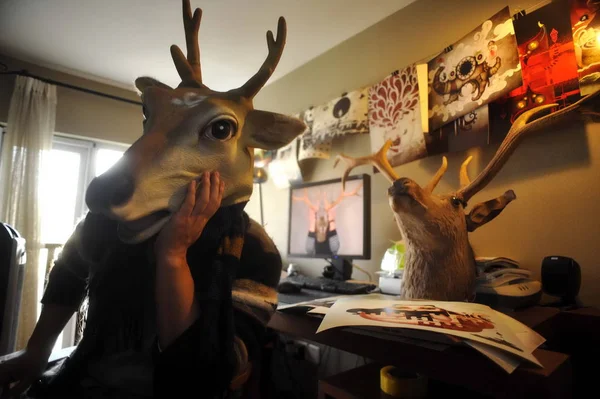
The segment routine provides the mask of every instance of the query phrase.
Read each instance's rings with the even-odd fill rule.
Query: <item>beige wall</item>
[[[142,116],[141,107],[137,105],[106,98],[58,86],[57,91],[58,103],[57,101],[56,132],[129,144],[133,143],[142,133]],[[7,64],[9,70],[20,70],[24,69],[33,74],[41,77],[132,100],[139,101],[137,93],[53,70],[41,67],[0,55],[0,62]],[[0,75],[0,122],[6,122],[15,79],[15,75]]]
[[[583,277],[581,297],[585,303],[600,307],[600,294],[597,289],[600,282],[600,154],[600,123],[553,131],[530,139],[521,145],[495,180],[472,201],[485,200],[496,197],[508,189],[514,189],[518,198],[494,221],[471,234],[471,241],[477,254],[483,256],[510,256],[539,276],[543,257],[557,254],[573,257],[581,264]],[[431,56],[467,33],[483,20],[507,5],[505,1],[493,0],[420,0],[345,42],[263,89],[255,101],[257,107],[285,113],[294,113],[313,105],[318,105],[347,91],[378,82],[392,71]],[[388,183],[379,174],[372,176],[372,259],[355,262],[373,272],[378,270],[381,258],[391,239],[399,239],[400,235],[392,219],[385,194]],[[270,181],[263,188],[266,227],[285,257],[287,248],[288,191],[277,189]],[[423,185],[439,167],[441,157],[431,157],[396,168],[400,176],[409,176]],[[305,167],[313,181],[341,177],[341,170],[334,170],[332,160],[309,160]],[[458,188],[458,167],[467,153],[448,154],[449,171],[438,187],[438,193]],[[351,155],[364,155],[370,146],[368,136],[340,140],[334,144],[333,153],[345,152]],[[496,148],[490,147],[471,151],[475,156],[471,171],[479,171],[492,156]],[[325,261],[287,259],[301,266],[306,273],[316,275],[320,273]],[[508,2],[514,12],[517,6],[527,9],[538,4],[537,0]],[[258,196],[254,195],[249,208],[251,215],[258,219]],[[371,173],[370,167],[362,167],[352,173]],[[356,271],[353,278],[363,278],[362,272]],[[290,26],[288,34],[294,36],[294,29]]]

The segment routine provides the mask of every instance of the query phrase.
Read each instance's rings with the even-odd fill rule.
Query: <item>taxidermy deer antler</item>
[[[344,181],[353,168],[359,165],[371,163],[381,171],[392,184],[388,191],[389,203],[406,244],[406,259],[403,277],[403,296],[408,299],[425,299],[459,301],[467,300],[473,296],[476,273],[475,257],[468,239],[468,234],[496,217],[516,197],[513,191],[509,190],[499,197],[473,206],[468,214],[463,213],[468,201],[494,178],[523,139],[527,136],[548,128],[558,120],[569,118],[575,119],[583,115],[599,115],[592,107],[598,105],[599,91],[565,108],[534,120],[536,116],[557,106],[557,104],[544,105],[527,111],[517,119],[491,161],[473,181],[469,179],[467,169],[471,156],[464,161],[460,170],[460,189],[453,193],[436,196],[433,191],[447,169],[447,161],[445,156],[441,167],[426,186],[422,187],[409,178],[399,178],[387,161],[386,153],[391,143],[386,143],[381,150],[371,156],[353,159],[343,154],[339,155],[337,161],[344,160],[348,165],[343,175]]]

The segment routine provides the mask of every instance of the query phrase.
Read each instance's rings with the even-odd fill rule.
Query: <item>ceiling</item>
[[[171,59],[169,50],[170,44],[177,44],[186,52],[180,2],[175,0],[0,0],[0,53],[33,63],[122,87],[133,88],[132,83],[138,76],[152,76],[174,87],[180,81]],[[204,83],[215,90],[225,90],[242,85],[259,68],[267,54],[265,34],[268,29],[276,33],[278,16],[283,15],[287,21],[288,31],[286,48],[270,83],[416,0],[379,0],[375,1],[353,0],[191,0],[192,8],[202,7],[203,15],[200,30],[200,48]]]

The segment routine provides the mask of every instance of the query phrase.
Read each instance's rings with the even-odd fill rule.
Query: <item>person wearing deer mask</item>
[[[335,224],[335,207],[328,210],[320,209],[316,211],[309,207],[309,231],[307,237],[306,248],[307,254],[327,254],[336,255],[339,249],[340,243]]]
[[[253,148],[272,150],[285,146],[307,128],[299,119],[252,108],[252,99],[271,76],[285,45],[286,21],[280,17],[276,40],[270,31],[266,34],[269,53],[260,70],[242,87],[225,92],[215,92],[202,83],[197,38],[201,15],[199,8],[192,14],[189,0],[183,0],[183,18],[186,35],[187,58],[176,45],[170,51],[183,82],[175,89],[149,77],[137,78],[136,85],[143,95],[144,133],[112,168],[92,181],[85,195],[89,211],[65,245],[50,274],[42,301],[43,311],[26,348],[0,366],[0,384],[16,383],[3,397],[17,397],[32,384],[26,395],[39,398],[170,398],[189,397],[222,398],[242,391],[256,379],[265,327],[277,306],[277,286],[281,272],[281,260],[278,250],[260,225],[243,212],[252,192]],[[57,337],[86,296],[90,300],[82,338],[71,356],[59,364],[54,373],[42,376]]]

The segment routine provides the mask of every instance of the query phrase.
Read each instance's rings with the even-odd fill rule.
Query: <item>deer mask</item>
[[[272,74],[282,54],[286,37],[286,24],[283,18],[279,19],[276,40],[271,31],[267,32],[268,55],[258,72],[241,87],[225,92],[215,92],[202,83],[198,35],[202,12],[197,8],[192,16],[189,0],[183,0],[183,18],[187,50],[187,59],[177,45],[170,48],[173,61],[182,80],[177,88],[172,88],[150,77],[140,77],[135,82],[142,95],[144,118],[144,134],[125,153],[120,161],[105,173],[92,181],[86,193],[86,203],[92,212],[101,212],[120,222],[119,233],[121,240],[130,243],[140,242],[158,232],[183,202],[187,185],[205,171],[219,171],[225,187],[222,205],[226,206],[249,200],[253,186],[253,148],[272,150],[285,146],[306,129],[303,121],[283,115],[254,109],[252,100]]]
[[[425,188],[408,178],[399,178],[388,162],[386,154],[391,145],[389,140],[376,154],[359,158],[350,158],[341,153],[335,161],[343,160],[349,164],[343,175],[343,181],[347,178],[353,168],[359,165],[373,163],[392,184],[388,191],[389,203],[406,244],[406,258],[403,279],[403,296],[409,299],[453,300],[458,301],[470,299],[474,293],[476,270],[475,258],[468,240],[468,233],[494,219],[516,196],[511,189],[499,197],[476,205],[466,215],[464,211],[469,200],[489,183],[501,169],[523,138],[532,133],[549,128],[557,119],[566,117],[575,118],[582,114],[596,114],[590,107],[599,100],[597,92],[570,106],[535,120],[535,116],[558,105],[556,104],[544,105],[525,112],[515,122],[493,158],[481,173],[471,182],[466,171],[471,157],[464,162],[460,170],[461,187],[458,191],[444,195],[437,195],[432,192],[447,169],[447,161],[445,157],[440,168]]]

